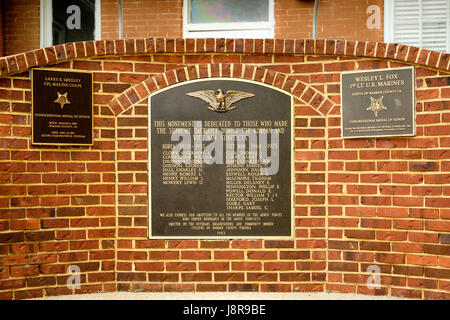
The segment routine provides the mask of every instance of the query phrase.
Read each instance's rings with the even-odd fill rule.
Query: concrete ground
[[[404,298],[388,296],[372,296],[357,294],[350,294],[323,292],[317,293],[252,293],[244,292],[222,293],[212,292],[204,293],[143,293],[121,292],[112,292],[114,293],[82,294],[78,295],[56,296],[50,296],[31,300],[408,300]]]

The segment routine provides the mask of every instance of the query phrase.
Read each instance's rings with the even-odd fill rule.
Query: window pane
[[[448,7],[449,3],[448,0],[435,0],[429,1],[422,1],[422,5],[423,19],[426,20],[437,20],[435,19],[447,21]]]
[[[416,46],[420,46],[420,32],[418,31],[419,25],[417,21],[404,21],[395,25],[394,35],[394,39],[393,39],[395,43],[404,43]]]
[[[95,0],[72,0],[70,1],[52,0],[53,12],[53,21],[52,25],[53,37],[53,45],[71,42],[90,40],[95,40]]]
[[[445,51],[446,49],[447,36],[446,29],[446,22],[445,21],[441,22],[423,22],[422,36],[423,40],[421,45],[426,48],[441,51]]]
[[[269,0],[191,0],[191,23],[214,23],[237,22],[254,22],[269,21]]]
[[[449,30],[448,29],[448,24],[449,4],[448,0],[436,0],[432,1],[422,1],[422,40],[423,38],[422,45],[423,47],[435,50],[445,51],[448,45],[447,42]]]

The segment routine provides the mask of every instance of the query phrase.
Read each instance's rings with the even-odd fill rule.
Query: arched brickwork
[[[444,70],[450,70],[450,54],[406,45],[365,41],[356,41],[317,39],[231,39],[182,39],[148,38],[145,39],[105,40],[70,43],[38,49],[28,52],[6,57],[0,59],[0,75],[3,76],[23,72],[30,68],[57,63],[61,61],[79,58],[98,57],[113,55],[165,53],[213,53],[272,54],[301,54],[324,55],[338,55],[396,60],[400,62],[415,63],[422,66]]]
[[[260,67],[242,64],[218,64],[194,65],[175,69],[153,76],[130,88],[109,103],[111,109],[117,117],[117,158],[128,156],[126,161],[119,161],[117,173],[118,203],[127,203],[118,207],[118,217],[127,217],[125,224],[118,220],[118,240],[125,243],[117,252],[119,266],[116,273],[119,290],[206,291],[307,291],[324,290],[320,281],[325,279],[326,234],[318,232],[314,239],[302,239],[297,236],[290,240],[239,239],[207,240],[148,240],[147,217],[142,215],[148,211],[146,178],[148,173],[146,164],[148,149],[145,138],[137,136],[136,123],[142,131],[147,123],[147,97],[169,86],[198,79],[219,78],[243,79],[266,84],[285,91],[294,97],[294,108],[304,108],[309,110],[308,116],[294,110],[296,135],[309,145],[318,144],[325,150],[327,142],[323,130],[326,114],[336,105],[319,91],[311,86],[285,74]],[[326,182],[325,151],[317,151],[315,158],[317,168],[312,168],[312,175],[297,172],[297,189],[295,212],[307,220],[312,218],[317,225],[304,225],[301,232],[314,232],[326,225],[325,190],[317,192],[314,196],[306,196],[301,190],[302,186],[314,188],[314,184]],[[300,154],[305,147],[297,146],[298,155],[292,167],[301,166],[301,160],[310,151]],[[134,263],[134,268],[127,264],[130,255],[138,255],[140,260]],[[293,272],[295,263],[304,263],[301,272]],[[119,133],[131,129],[136,131],[123,136]],[[132,153],[141,154],[140,158],[133,157]],[[126,241],[132,238],[134,243]],[[136,203],[135,198],[142,199]],[[293,289],[294,282],[297,289]]]
[[[331,101],[322,93],[313,87],[290,76],[261,67],[239,64],[204,64],[202,65],[194,65],[187,67],[171,70],[147,79],[141,83],[127,90],[123,93],[109,102],[108,104],[116,116],[123,112],[128,108],[146,98],[151,94],[167,87],[181,82],[205,78],[214,78],[218,77],[225,78],[245,79],[263,83],[283,90],[291,94],[305,104],[310,106],[316,110],[318,114],[325,115],[336,105]]]

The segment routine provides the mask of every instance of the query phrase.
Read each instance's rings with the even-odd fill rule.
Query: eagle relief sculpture
[[[249,98],[254,96],[254,94],[246,92],[233,90],[227,91],[224,95],[222,89],[218,89],[215,93],[213,90],[204,90],[187,93],[187,95],[193,97],[198,98],[210,104],[209,110],[221,113],[226,112],[232,110],[236,108],[236,106],[232,106],[232,104],[242,99]]]

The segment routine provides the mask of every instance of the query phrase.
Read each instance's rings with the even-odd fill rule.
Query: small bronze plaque
[[[93,132],[92,95],[93,91],[92,73],[65,71],[42,69],[32,69],[32,143],[36,145],[93,145]]]
[[[416,133],[415,110],[415,71],[413,67],[405,67],[407,68],[382,69],[370,71],[348,72],[342,73],[341,78],[342,129],[342,138],[378,137],[401,136],[414,136]]]
[[[149,98],[149,129],[150,141],[149,152],[150,238],[245,238],[292,237],[293,185],[293,131],[292,127],[293,111],[291,96],[270,87],[247,81],[218,79],[193,81],[158,93]]]

